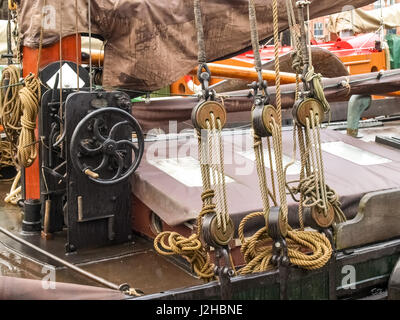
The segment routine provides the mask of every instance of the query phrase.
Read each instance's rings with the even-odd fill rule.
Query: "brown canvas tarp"
[[[122,87],[148,91],[158,89],[170,84],[194,68],[197,60],[197,44],[192,1],[184,0],[161,1],[157,0],[91,0],[91,30],[93,34],[98,34],[106,40],[103,79],[103,86]],[[201,2],[205,32],[207,57],[210,61],[234,54],[251,46],[248,16],[248,0],[203,0]],[[58,41],[60,33],[64,36],[74,34],[76,30],[76,13],[78,13],[78,21],[77,28],[79,32],[88,32],[88,0],[78,0],[78,11],[75,7],[75,0],[46,0],[44,25],[43,44],[47,45]],[[45,0],[22,0],[19,16],[21,38],[25,46],[38,47],[42,12]],[[313,0],[310,9],[311,17],[322,16],[342,11],[343,7],[349,4],[355,7],[360,7],[373,2],[372,0]],[[272,36],[272,0],[255,0],[257,11],[258,25],[260,40]],[[287,29],[287,14],[285,1],[279,0],[280,30]]]
[[[197,150],[197,140],[193,137],[179,140],[157,141],[146,144],[145,156],[132,181],[132,190],[135,195],[164,221],[171,226],[175,226],[196,218],[201,208],[201,183],[188,185],[181,181],[187,180],[191,183],[202,179],[196,179],[195,172],[200,172],[199,166],[187,165],[181,160],[185,158],[198,159]],[[400,188],[400,153],[394,149],[372,142],[366,142],[343,134],[337,131],[327,129],[321,131],[321,143],[339,143],[358,149],[353,156],[355,161],[362,161],[364,154],[356,154],[361,151],[370,153],[372,157],[381,157],[389,162],[357,164],[342,157],[347,152],[328,152],[324,148],[323,153],[326,183],[335,190],[340,197],[341,207],[348,219],[352,219],[356,215],[361,198],[367,193],[376,191]],[[243,152],[254,155],[251,134],[245,134],[241,135],[237,133],[224,135],[225,175],[234,181],[226,184],[228,206],[230,214],[236,226],[247,214],[262,210],[262,201],[258,185],[258,178],[254,162],[245,156]],[[289,162],[292,158],[293,142],[293,131],[283,131],[282,138],[283,154]],[[289,209],[289,222],[293,227],[298,224],[297,204],[289,194],[287,198]],[[298,179],[299,167],[296,172],[288,171],[287,180],[293,181]],[[170,164],[157,166],[153,163],[165,159],[171,159]],[[296,160],[300,167],[300,155],[297,149]],[[163,168],[170,169],[170,175],[162,170]],[[191,179],[181,179],[189,174]],[[264,222],[260,218],[258,228]]]

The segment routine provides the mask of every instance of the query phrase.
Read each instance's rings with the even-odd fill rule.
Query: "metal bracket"
[[[350,99],[348,103],[347,122],[347,134],[354,137],[358,137],[359,122],[362,115],[364,111],[368,110],[371,106],[372,100],[371,96],[353,95]]]
[[[281,209],[280,207],[272,207],[268,216],[268,232],[270,236],[274,242],[272,251],[273,255],[271,261],[274,265],[278,267],[279,271],[280,287],[280,298],[283,300],[287,300],[287,285],[289,274],[289,269],[290,261],[288,257],[288,253],[287,244],[284,235],[286,235],[286,231],[281,225],[280,221]]]
[[[234,274],[232,269],[229,266],[230,261],[229,258],[228,247],[223,247],[217,248],[216,253],[217,266],[215,268],[215,272],[218,276],[220,285],[221,299],[224,300],[232,300],[232,291],[231,278]],[[221,260],[225,261],[225,265],[220,264]]]

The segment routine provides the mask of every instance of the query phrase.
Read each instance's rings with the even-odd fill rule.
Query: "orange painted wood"
[[[392,97],[399,97],[400,95],[400,91],[395,91],[397,92],[393,92],[385,94],[381,94],[380,96],[382,96],[387,97],[385,96]]]
[[[40,199],[40,173],[39,162],[38,157],[31,166],[25,169],[25,199]],[[75,34],[62,39],[62,59],[75,62],[78,61],[80,64],[81,54],[81,40],[79,35],[77,40]],[[38,74],[37,66],[38,68],[38,49],[23,47],[23,77],[25,77],[31,73]],[[39,69],[41,69],[53,62],[60,60],[60,42],[55,43],[57,44],[42,48]],[[36,139],[38,140],[38,129],[35,130]],[[37,147],[39,150],[39,146],[37,143]]]
[[[208,66],[213,76],[219,78],[235,79],[239,79],[251,81],[257,81],[258,77],[257,73],[254,68],[249,68],[238,66],[233,66],[214,63],[210,63]],[[281,84],[288,84],[296,82],[296,75],[291,73],[281,72],[280,74],[281,80]],[[273,85],[275,82],[276,75],[274,71],[266,70],[262,71],[264,81],[267,80],[270,85]],[[190,72],[191,75],[197,75],[197,68]]]

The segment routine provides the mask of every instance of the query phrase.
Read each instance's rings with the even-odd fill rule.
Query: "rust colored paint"
[[[40,181],[39,179],[40,175],[39,162],[37,158],[30,167],[25,169],[25,199],[40,199]],[[81,54],[81,43],[80,36],[71,35],[62,39],[62,49],[61,51],[62,59],[75,62],[78,61],[80,64]],[[38,49],[35,49],[27,47],[23,47],[23,77],[25,77],[31,73],[38,74]],[[57,44],[42,48],[39,67],[40,70],[51,63],[60,60],[60,42],[55,43]],[[38,141],[38,125],[35,131],[36,138]],[[36,146],[39,149],[38,143]]]
[[[157,231],[152,220],[152,210],[149,208],[133,194],[132,197],[132,229],[137,232],[149,238],[153,239],[157,236]],[[162,231],[174,231],[179,233],[185,236],[191,236],[192,230],[185,225],[181,225],[173,227],[169,226],[165,222],[161,222],[162,224]]]

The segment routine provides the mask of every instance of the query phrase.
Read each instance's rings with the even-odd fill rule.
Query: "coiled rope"
[[[206,214],[215,212],[215,205],[209,204],[214,196],[214,192],[211,190],[206,190],[202,195],[203,207],[197,219],[197,232],[188,237],[185,237],[176,232],[163,232],[157,235],[154,241],[154,245],[155,249],[159,254],[168,256],[177,255],[184,257],[191,265],[194,272],[203,280],[207,282],[215,280],[214,265],[211,261],[210,256],[206,247],[201,240],[202,224],[202,219]]]
[[[6,89],[0,89],[0,122],[2,125],[8,141],[11,145],[11,149],[13,153],[16,153],[19,135],[21,130],[20,120],[23,113],[23,109],[20,98],[19,93],[24,84],[20,81],[20,69],[12,64],[3,70],[1,81],[1,87]]]
[[[32,165],[37,156],[37,151],[35,137],[36,120],[39,108],[39,102],[41,94],[40,80],[32,73],[25,78],[25,85],[19,92],[21,102],[23,110],[23,114],[21,120],[22,129],[19,137],[17,157],[19,164],[24,167],[28,167]]]
[[[41,93],[40,80],[33,74],[29,74],[21,83],[19,79],[20,71],[16,66],[10,65],[3,72],[1,82],[3,87],[8,79],[8,83],[5,92],[0,89],[0,120],[8,139],[11,144],[11,151],[16,154],[17,164],[24,167],[30,167],[37,156],[37,152],[35,137],[36,119],[39,107],[39,101]]]
[[[332,253],[332,248],[330,243],[326,236],[316,231],[289,230],[287,234],[286,240],[288,248],[288,256],[291,263],[307,270],[313,270],[321,268],[329,261]],[[240,271],[242,275],[253,273],[268,271],[275,267],[271,264],[272,254],[272,241],[269,237],[267,227],[263,227],[247,240],[244,235],[244,229],[247,222],[257,217],[263,216],[263,212],[258,212],[247,216],[241,222],[238,230],[239,238],[242,243],[241,251],[243,255],[246,265]]]

